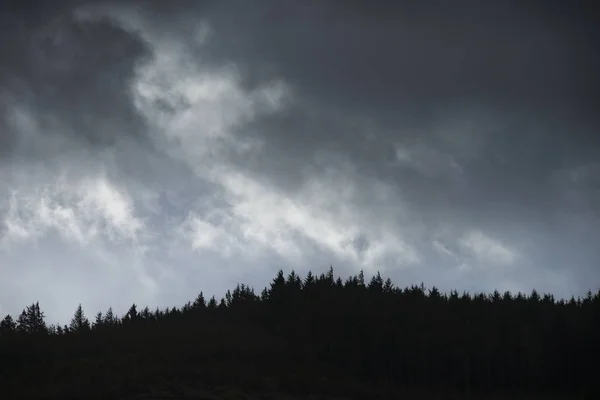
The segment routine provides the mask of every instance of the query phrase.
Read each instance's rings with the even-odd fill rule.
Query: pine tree
[[[358,285],[363,287],[365,286],[365,282],[364,271],[361,269],[359,273],[357,278],[358,282]]]
[[[381,292],[383,289],[384,283],[379,271],[377,274],[373,276],[368,286],[368,289],[375,292]]]
[[[152,318],[152,314],[148,306],[145,306],[142,310],[140,314],[140,317],[145,320],[151,320]],[[186,305],[187,305],[188,309],[192,308],[189,301]]]
[[[44,313],[40,310],[39,303],[40,302],[36,302],[27,307],[19,316],[17,320],[17,329],[19,332],[31,334],[40,334],[47,333],[47,327],[44,320]]]
[[[286,282],[287,286],[293,291],[299,291],[302,287],[302,281],[299,275],[296,274],[294,270],[292,270],[288,276]]]
[[[269,297],[269,291],[266,287],[261,291],[260,300],[263,302],[267,302]]]
[[[245,284],[242,283],[237,285],[233,291],[234,292],[227,291],[225,298],[228,307],[238,307],[240,306],[245,307],[253,302],[258,299],[254,292],[254,290]]]
[[[200,310],[206,308],[206,301],[204,297],[202,290],[196,297],[192,305],[192,308],[195,310]]]
[[[14,320],[11,315],[6,315],[6,316],[0,323],[0,335],[6,335],[15,333],[17,330],[17,324]]]
[[[123,318],[123,322],[133,322],[138,320],[138,315],[137,308],[136,304],[133,304]]]
[[[111,307],[110,306],[105,314],[103,321],[106,326],[113,326],[117,324],[118,320],[116,316],[115,316]]]
[[[30,328],[26,310],[24,309],[18,317],[17,320],[17,331],[20,333],[28,333],[30,332]]]
[[[221,300],[220,300],[218,308],[222,310],[227,308],[227,304],[225,298],[221,298]]]
[[[218,305],[218,304],[214,295],[210,298],[210,299],[207,305],[207,308],[212,310],[217,309]]]
[[[388,277],[385,282],[383,286],[383,292],[386,293],[390,294],[394,292],[395,288],[394,285],[389,277]]]
[[[69,327],[70,332],[84,332],[90,330],[90,321],[86,318],[81,304],[79,304],[71,321]]]
[[[315,281],[315,279],[311,271],[309,270],[306,277],[303,282],[302,288],[305,290],[309,290],[314,285]]]
[[[48,334],[52,335],[56,335],[58,331],[57,326],[53,324],[52,324],[48,326],[47,329]]]
[[[281,302],[285,295],[284,296],[286,285],[286,281],[284,275],[283,270],[280,269],[277,273],[276,277],[273,280],[270,285],[270,289],[268,293],[268,300],[277,304],[281,304]]]
[[[93,324],[92,328],[97,329],[101,328],[102,327],[104,323],[104,319],[101,311],[96,314],[95,320]]]
[[[47,333],[47,328],[44,319],[44,313],[40,310],[39,301],[29,307],[28,314],[31,321],[32,329],[33,333],[44,334],[42,333]]]
[[[328,286],[333,286],[335,282],[334,281],[334,273],[333,266],[330,266],[329,270],[328,271],[325,276],[325,282],[326,282]]]

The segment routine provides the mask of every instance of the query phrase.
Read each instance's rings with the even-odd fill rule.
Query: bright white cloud
[[[439,240],[435,240],[432,242],[432,246],[437,253],[443,257],[450,260],[454,261],[458,261],[458,258],[456,254],[452,251],[443,243]]]
[[[249,136],[233,135],[234,130],[244,124],[251,121],[258,115],[275,112],[283,108],[290,95],[289,89],[282,81],[275,79],[251,91],[244,90],[240,83],[241,79],[234,66],[225,66],[217,70],[204,67],[189,55],[194,53],[180,44],[151,36],[147,38],[152,44],[154,49],[154,59],[140,67],[132,89],[136,106],[141,114],[151,123],[161,139],[166,138],[171,147],[171,154],[184,160],[192,166],[198,175],[210,178],[214,169],[218,169],[221,155],[224,150],[242,153],[260,148],[260,142]]]
[[[219,247],[228,253],[230,249],[256,254],[257,249],[271,250],[276,252],[287,260],[300,262],[310,249],[316,247],[331,253],[337,258],[368,269],[381,268],[386,264],[407,265],[419,263],[419,257],[416,250],[403,241],[395,232],[383,228],[370,231],[369,225],[360,223],[361,217],[356,213],[352,214],[349,208],[341,205],[345,202],[324,191],[318,198],[314,197],[314,183],[310,183],[297,197],[292,198],[239,172],[232,171],[223,175],[221,182],[227,193],[227,200],[230,205],[227,223],[216,226],[195,214],[191,220],[187,220],[183,225],[189,228],[187,238],[195,248]],[[353,244],[361,234],[367,237],[367,246],[363,249],[356,248]],[[327,203],[338,201],[338,209],[327,207]],[[308,246],[302,246],[303,238]]]
[[[188,214],[185,220],[176,230],[191,246],[194,251],[214,251],[226,258],[242,254],[244,249],[243,244],[236,233],[230,217],[226,216],[229,221],[218,223],[210,220],[210,217],[200,215],[199,213],[193,211]]]
[[[321,180],[310,180],[301,191],[292,198],[229,164],[220,156],[225,151],[236,151],[243,157],[260,150],[261,144],[252,138],[240,134],[239,127],[259,116],[280,111],[290,99],[290,93],[285,83],[275,80],[252,91],[243,90],[235,69],[207,70],[189,60],[182,49],[160,42],[155,45],[156,58],[141,68],[134,89],[137,107],[171,145],[171,154],[187,163],[200,179],[212,182],[222,188],[227,209],[219,211],[219,222],[214,221],[215,212],[205,210],[213,205],[204,205],[191,211],[176,232],[197,251],[217,251],[227,257],[240,253],[247,257],[258,257],[261,252],[273,251],[291,262],[301,262],[305,253],[315,246],[331,253],[336,257],[370,269],[380,263],[414,264],[419,262],[418,253],[390,229],[383,227],[368,233],[368,246],[359,252],[351,243],[366,230],[363,219],[351,205],[356,193],[355,179],[357,171],[328,172]],[[170,110],[166,113],[160,104],[171,104]],[[381,188],[377,187],[373,195],[382,194]]]
[[[478,260],[487,263],[506,266],[513,265],[519,257],[519,253],[498,240],[494,239],[480,231],[474,230],[463,235],[459,240],[460,247]]]
[[[112,241],[126,240],[137,241],[139,234],[144,228],[143,222],[136,216],[132,200],[128,195],[102,176],[75,181],[69,180],[63,176],[54,180],[54,182],[34,187],[23,185],[13,190],[8,199],[9,206],[2,219],[4,230],[1,244],[5,247],[15,243],[36,239],[47,234],[56,233],[62,238],[85,246],[100,235]]]
[[[121,238],[137,240],[139,233],[143,230],[144,226],[142,220],[136,217],[133,202],[126,192],[112,184],[104,177],[87,179],[78,186],[77,191],[79,198],[77,205],[80,214],[84,215],[87,220],[103,222],[106,234],[113,240],[117,240]]]

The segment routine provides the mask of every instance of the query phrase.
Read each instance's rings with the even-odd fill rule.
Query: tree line
[[[363,272],[345,279],[335,277],[332,268],[325,273],[301,277],[293,271],[286,276],[282,270],[259,294],[246,284],[239,284],[220,299],[206,299],[203,292],[182,306],[151,310],[133,305],[120,317],[110,308],[89,320],[80,304],[68,325],[47,325],[38,302],[26,307],[16,319],[8,314],[0,323],[0,381],[20,383],[26,379],[37,379],[39,390],[59,390],[61,373],[65,371],[85,378],[80,390],[103,378],[119,391],[134,391],[160,383],[174,391],[190,385],[233,385],[250,389],[321,392],[374,393],[373,388],[389,394],[397,390],[435,390],[460,393],[587,393],[594,390],[600,352],[600,292],[589,292],[583,298],[555,299],[552,294],[528,293],[442,293],[435,287],[428,289],[422,284],[401,288],[377,273],[367,283]]]

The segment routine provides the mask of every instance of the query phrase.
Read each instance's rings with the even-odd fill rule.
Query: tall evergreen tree
[[[17,329],[17,324],[14,320],[11,315],[6,315],[6,317],[1,321],[0,322],[0,335],[6,335],[16,333]]]
[[[277,303],[281,304],[281,300],[285,298],[286,282],[284,275],[283,270],[279,269],[276,276],[270,284],[270,288],[268,294],[269,301],[277,304]]]
[[[41,310],[38,302],[32,304],[22,311],[17,320],[17,331],[30,334],[42,334],[47,333],[47,327],[44,320],[44,314]]]
[[[148,306],[145,306],[142,310],[140,314],[140,316],[142,319],[147,321],[152,319],[152,314]],[[191,309],[191,303],[189,302],[185,305],[187,305],[188,309]]]
[[[224,310],[228,307],[225,298],[221,298],[220,303],[219,301],[218,309],[223,310]]]
[[[202,290],[196,297],[193,302],[192,307],[195,310],[201,310],[205,308],[206,308],[206,301],[204,297]]]
[[[102,328],[102,327],[104,324],[104,318],[102,312],[98,312],[95,317],[94,324],[93,322],[92,328],[97,329]]]
[[[138,320],[138,313],[136,304],[132,304],[127,313],[122,317],[123,322],[128,323],[134,322]]]
[[[363,287],[365,286],[365,282],[364,271],[361,269],[358,275],[357,281],[358,279],[358,285]]]
[[[315,279],[311,271],[309,270],[306,277],[303,282],[303,289],[308,290],[310,290],[313,286],[315,282]]]
[[[77,332],[75,333],[81,332],[90,331],[90,323],[85,315],[81,304],[79,304],[75,312],[73,317],[70,322],[69,329],[72,332]]]
[[[114,326],[118,323],[118,319],[114,314],[112,307],[109,307],[106,313],[105,313],[103,321],[106,326]]]
[[[383,289],[384,283],[379,271],[377,274],[373,276],[368,286],[368,289],[375,292],[381,292]]]
[[[218,304],[214,295],[210,298],[210,299],[207,305],[207,308],[213,310],[217,309],[218,305]]]

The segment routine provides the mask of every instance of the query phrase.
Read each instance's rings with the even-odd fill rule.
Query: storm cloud
[[[262,289],[278,270],[323,271],[332,264],[338,274],[383,272],[402,286],[420,282],[443,289],[549,291],[558,296],[580,295],[600,285],[600,238],[599,69],[597,14],[584,1],[478,2],[410,1],[406,2],[320,1],[128,1],[27,1],[3,7],[0,22],[0,313],[15,313],[38,299],[51,322],[68,319],[80,301],[91,314],[111,305],[121,313],[133,302],[155,306],[178,305],[203,292],[219,295],[239,281]]]

